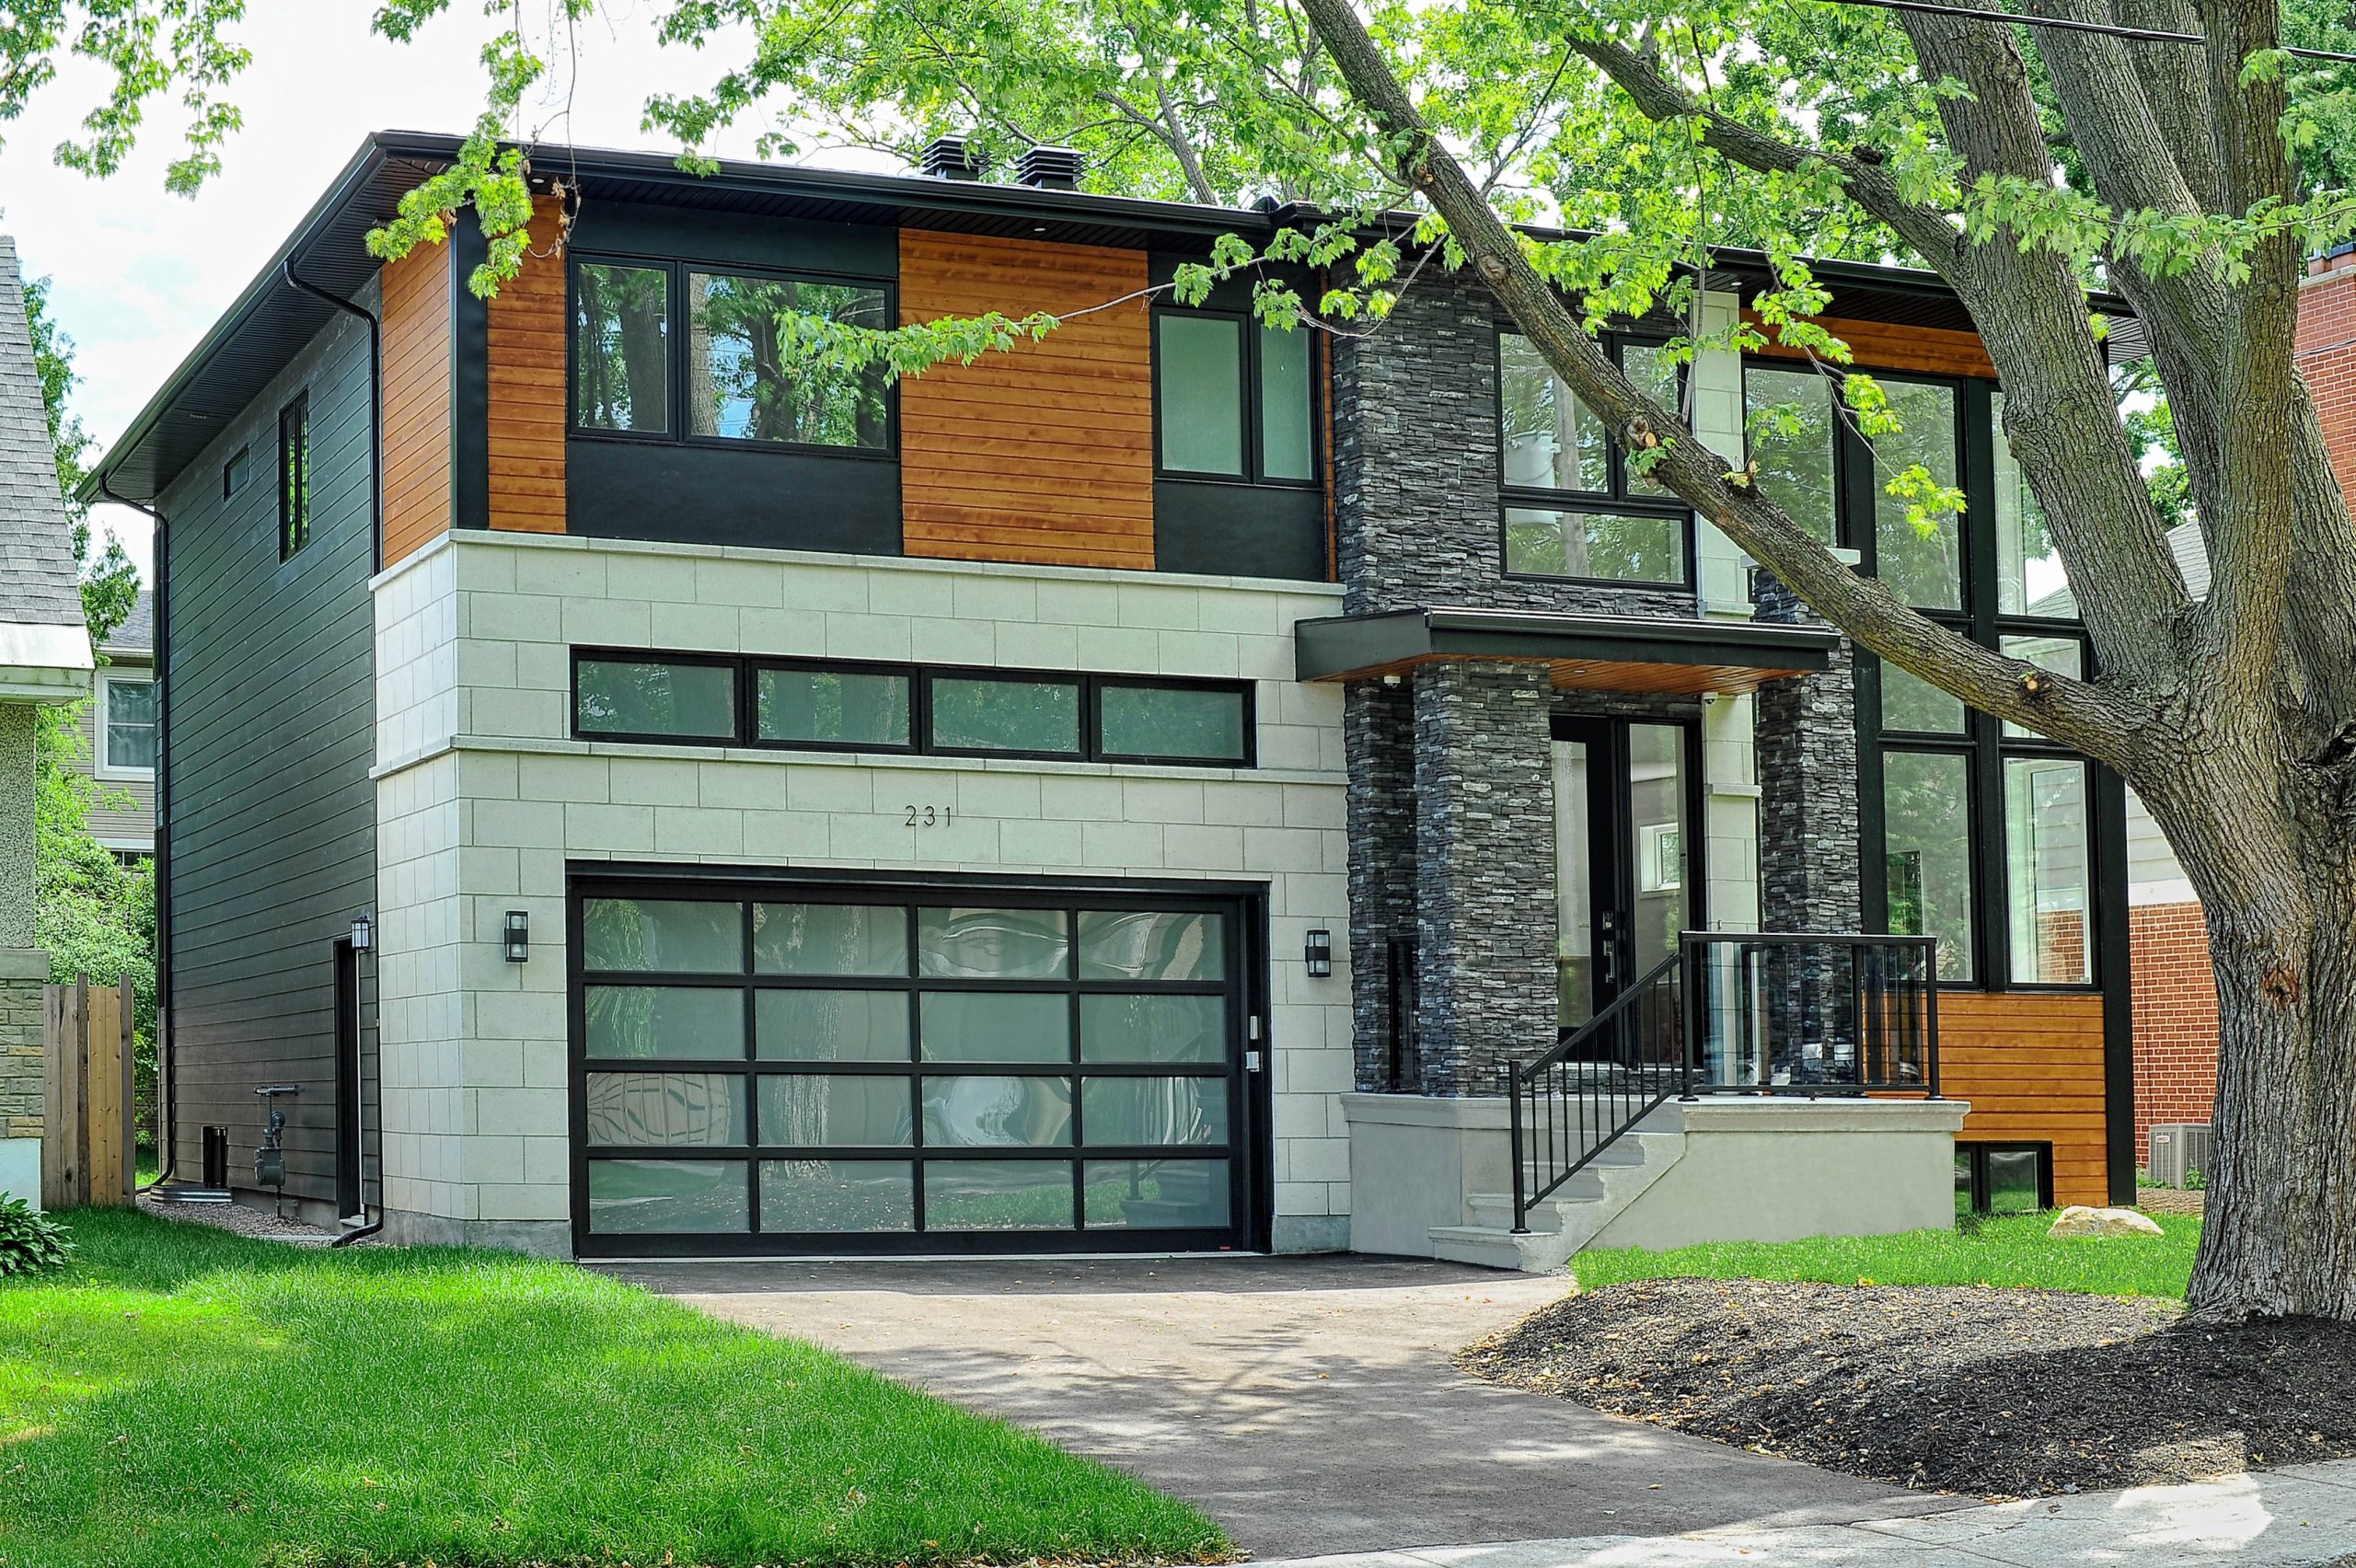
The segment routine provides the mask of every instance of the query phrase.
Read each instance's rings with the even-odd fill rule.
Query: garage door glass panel
[[[759,1080],[758,1140],[763,1146],[823,1147],[905,1147],[911,1142],[911,1102],[907,1080],[900,1076],[796,1074],[766,1076]]]
[[[1074,1228],[1073,1166],[1068,1160],[1007,1160],[957,1159],[929,1161],[924,1168],[925,1222],[927,1230],[997,1230],[1069,1229]]]
[[[907,974],[907,917],[906,907],[817,903],[763,903],[755,905],[755,970],[760,974],[888,977]]]
[[[920,999],[922,1056],[927,1061],[1062,1062],[1070,1060],[1068,1000],[1065,994],[963,991],[925,993]]]
[[[587,1161],[589,1227],[593,1233],[683,1234],[745,1232],[749,1228],[747,1167],[739,1160],[598,1159]]]
[[[918,917],[918,974],[930,978],[989,979],[1063,978],[1070,972],[1068,915],[1062,910],[960,907],[922,909]]]
[[[1084,1202],[1087,1226],[1090,1230],[1131,1228],[1217,1228],[1230,1223],[1231,1184],[1229,1161],[1195,1159],[1086,1161]]]
[[[741,1059],[744,1054],[744,993],[733,987],[679,987],[591,986],[584,988],[583,1017],[588,1055],[598,1058],[696,1060]]]
[[[1092,994],[1080,997],[1081,1061],[1116,1063],[1210,1063],[1224,1060],[1228,1051],[1225,997],[1184,994],[1139,995]]]
[[[734,1074],[665,1073],[591,1073],[587,1081],[588,1142],[596,1146],[729,1147],[747,1144],[748,1121],[745,1079]]]
[[[1085,1143],[1091,1146],[1220,1145],[1228,1141],[1228,1087],[1223,1078],[1091,1078],[1082,1087],[1082,1123]]]
[[[759,1173],[761,1229],[766,1232],[903,1232],[914,1229],[915,1182],[912,1166],[903,1161],[875,1160],[797,1159],[763,1161]]]
[[[834,1061],[907,1061],[910,1059],[910,1009],[905,990],[794,989],[765,989],[756,994],[756,1055],[765,1060]]]
[[[742,973],[744,966],[743,905],[731,902],[617,899],[587,900],[583,919],[583,965],[591,971],[653,971],[697,974]]]
[[[1169,982],[1218,982],[1225,979],[1224,921],[1212,915],[1140,911],[1083,911],[1079,914],[1080,977],[1084,980],[1120,980]]]
[[[1055,1078],[963,1075],[923,1078],[924,1141],[929,1145],[965,1147],[1058,1147],[1071,1144],[1071,1080]]]

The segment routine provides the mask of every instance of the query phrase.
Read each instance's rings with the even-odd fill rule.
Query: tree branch
[[[1346,0],[1300,0],[1356,99],[1397,144],[1400,173],[1438,213],[1479,276],[1572,389],[1612,428],[1626,432],[1648,429],[1663,437],[1666,455],[1649,471],[1776,574],[1831,623],[1866,648],[1991,712],[2008,717],[2122,768],[2136,761],[2137,713],[2121,694],[2106,686],[2056,677],[1969,640],[1907,606],[1883,583],[1859,576],[1750,485],[1733,485],[1726,460],[1709,452],[1674,416],[1638,390],[1578,324],[1455,160],[1426,126]],[[1743,132],[1775,149],[1783,144]]]

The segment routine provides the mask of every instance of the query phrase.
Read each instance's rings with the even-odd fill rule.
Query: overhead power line
[[[2059,17],[2046,17],[1938,3],[1934,0],[1824,0],[1828,3],[1988,21],[2045,29],[2095,33],[2135,40],[2207,47],[2209,41],[2203,35]],[[2300,58],[2339,63],[2356,63],[2356,53],[2286,46],[2282,52]]]

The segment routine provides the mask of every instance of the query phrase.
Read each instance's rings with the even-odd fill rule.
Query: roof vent
[[[1016,177],[1019,182],[1039,189],[1075,190],[1084,167],[1084,156],[1077,150],[1068,147],[1041,144],[1026,149],[1019,163]]]
[[[985,166],[981,151],[965,137],[943,135],[935,137],[925,144],[921,156],[920,170],[930,177],[975,181],[980,179]]]

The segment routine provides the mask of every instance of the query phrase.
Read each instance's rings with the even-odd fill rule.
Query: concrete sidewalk
[[[821,1343],[963,1405],[1010,1419],[1204,1507],[1243,1549],[1264,1559],[1613,1532],[1665,1536],[1715,1528],[1846,1523],[1955,1508],[1958,1499],[1913,1493],[1705,1441],[1461,1375],[1449,1360],[1460,1348],[1560,1296],[1566,1282],[1435,1263],[1351,1257],[606,1264],[607,1270],[732,1320]]]
[[[2142,1568],[2231,1562],[2238,1568],[2305,1568],[2356,1560],[2356,1460],[2342,1460],[2235,1476],[2197,1483],[2087,1494],[1997,1505],[1967,1505],[1917,1516],[1780,1528],[1732,1528],[1669,1536],[1611,1535],[1300,1559],[1261,1568],[1691,1568],[1730,1563],[1840,1568],[1990,1568],[1991,1564],[2056,1568],[2075,1564],[2131,1564]]]

